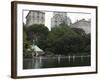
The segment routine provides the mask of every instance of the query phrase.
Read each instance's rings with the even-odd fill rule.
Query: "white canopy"
[[[36,50],[34,51],[39,51],[43,52],[42,48],[41,50],[37,45],[32,45],[32,49]]]

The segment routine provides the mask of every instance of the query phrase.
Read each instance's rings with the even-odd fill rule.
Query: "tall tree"
[[[47,36],[49,32],[48,28],[45,26],[41,24],[35,24],[31,26],[30,26],[27,28],[28,38],[31,42],[32,45],[33,43],[33,39],[34,41],[34,43],[40,47],[42,49],[44,49]]]

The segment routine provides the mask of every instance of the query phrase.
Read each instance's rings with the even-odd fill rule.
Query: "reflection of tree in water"
[[[32,55],[33,57],[37,55],[35,48],[35,40],[33,40],[33,43],[31,48],[32,52]]]
[[[72,55],[74,56],[62,56],[48,57],[44,56],[46,57],[43,56],[35,57],[31,59],[24,59],[24,68],[22,69],[33,69],[46,68],[61,67],[70,67],[74,66],[72,67],[77,66],[90,66],[91,64],[91,60],[90,55],[86,56],[78,56]]]

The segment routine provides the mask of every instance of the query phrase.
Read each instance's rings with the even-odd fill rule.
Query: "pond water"
[[[68,67],[83,66],[90,66],[91,65],[91,61],[90,56],[68,56],[60,57],[62,56],[52,57],[47,57],[39,56],[41,57],[28,58],[24,58],[23,61],[23,69],[31,69],[46,68],[51,68],[64,67]]]

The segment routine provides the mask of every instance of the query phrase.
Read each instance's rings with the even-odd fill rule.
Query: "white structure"
[[[68,16],[67,18],[67,13],[65,12],[55,12],[54,11],[53,16],[51,19],[51,27],[55,27],[60,25],[62,23],[69,25],[71,24],[71,20]]]
[[[45,24],[45,12],[39,11],[29,11],[28,15],[26,17],[26,26],[30,26],[34,24]]]
[[[39,56],[44,54],[44,51],[41,49],[36,45],[32,45],[31,47],[34,51],[32,54],[32,56]]]
[[[85,32],[85,33],[89,34],[87,33],[91,33],[91,20],[88,20],[83,19],[79,20],[78,22],[78,19],[75,23],[71,24],[72,29],[73,28],[80,28],[84,30]]]

